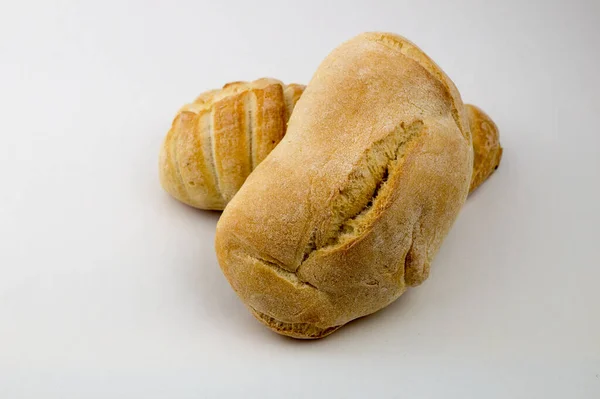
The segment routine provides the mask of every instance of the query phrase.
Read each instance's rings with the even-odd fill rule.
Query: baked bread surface
[[[503,151],[499,141],[499,133],[498,128],[491,118],[482,110],[478,107],[467,103],[466,109],[472,134],[474,157],[473,172],[470,185],[470,192],[472,192],[484,182],[498,167],[500,163]]]
[[[159,173],[161,186],[174,197],[187,204],[202,209],[222,210],[237,192],[250,173],[271,151],[279,142],[285,133],[286,125],[293,108],[305,86],[293,84],[285,85],[276,79],[264,78],[251,82],[235,82],[227,84],[220,90],[214,90],[203,93],[193,103],[185,105],[177,114],[163,143],[159,159]]]
[[[162,147],[159,168],[161,182],[166,191],[180,201],[197,208],[204,209],[223,210],[229,200],[237,191],[247,176],[249,168],[254,169],[279,142],[284,136],[288,119],[305,86],[294,84],[282,86],[285,104],[280,101],[279,82],[273,79],[261,79],[252,83],[240,82],[226,84],[222,90],[214,90],[204,93],[197,98],[195,104],[203,104],[203,108],[190,103],[183,107],[178,113]],[[473,171],[470,188],[470,193],[484,182],[498,167],[502,153],[497,126],[479,107],[467,104],[466,108],[473,140],[474,156]],[[226,146],[215,147],[213,152],[214,129],[206,121],[212,113],[213,103],[244,97],[250,101],[246,100],[243,107],[228,107],[231,120],[248,120],[247,124],[230,124],[228,129],[220,129],[220,135],[237,144],[239,148],[228,151]],[[235,169],[233,179],[235,183],[226,197],[222,195],[213,159],[218,154],[221,163],[244,163],[247,159],[251,160],[247,166]],[[267,83],[274,86],[264,89],[255,87]],[[285,121],[281,121],[285,109]],[[246,151],[250,152],[246,159]]]
[[[436,64],[411,42],[399,36],[385,33],[365,33],[339,46],[321,64],[298,102],[289,122],[287,133],[281,142],[252,173],[224,211],[217,225],[216,247],[219,264],[233,288],[258,319],[279,333],[299,338],[317,338],[325,336],[351,320],[373,313],[394,301],[409,287],[418,285],[428,277],[431,261],[462,207],[469,190],[473,165],[472,139],[466,109],[455,86]]]

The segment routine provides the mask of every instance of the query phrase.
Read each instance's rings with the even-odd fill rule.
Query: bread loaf
[[[393,302],[409,287],[418,285],[428,277],[432,260],[458,214],[468,193],[473,172],[473,150],[469,115],[454,84],[435,63],[416,46],[400,36],[384,33],[365,33],[336,48],[320,65],[296,106],[283,140],[252,173],[224,211],[217,225],[216,250],[221,268],[235,291],[258,319],[278,333],[298,338],[319,338],[327,335],[354,319],[373,313]],[[481,118],[473,126],[481,126]]]
[[[288,119],[305,86],[294,84],[286,86],[273,79],[261,79],[251,83],[237,82],[228,84],[221,90],[213,90],[200,95],[194,103],[184,106],[178,113],[162,146],[159,167],[160,180],[165,190],[178,200],[197,208],[204,209],[222,210],[244,181],[250,171],[255,168],[284,136]],[[481,184],[496,168],[500,160],[501,150],[497,128],[485,113],[474,106],[466,105],[472,134],[475,155],[471,191]],[[216,132],[209,118],[222,119],[226,117],[239,122],[228,124]],[[223,163],[231,163],[237,167],[223,170]],[[222,172],[217,172],[215,160],[219,158]],[[215,141],[215,131],[221,140]],[[230,106],[239,102],[243,106]]]
[[[176,116],[162,146],[159,162],[159,173],[161,184],[172,196],[189,205],[204,209],[222,210],[241,186],[250,173],[280,141],[284,134],[289,116],[304,87],[296,84],[286,85],[277,80],[265,78],[250,82],[237,82],[226,84],[222,90],[213,90],[202,94],[193,103],[185,105]]]
[[[474,156],[473,173],[471,179],[470,192],[474,191],[480,185],[498,168],[501,160],[503,150],[500,144],[498,129],[496,125],[487,114],[477,107],[473,105],[467,104],[466,109],[473,142]]]

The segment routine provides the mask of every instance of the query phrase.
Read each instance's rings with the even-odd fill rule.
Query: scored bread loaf
[[[297,84],[284,85],[275,79],[260,79],[252,83],[240,82],[226,84],[222,90],[214,90],[201,94],[195,102],[180,109],[162,146],[159,167],[160,181],[165,190],[178,200],[194,207],[202,209],[222,210],[244,181],[248,175],[266,156],[284,136],[288,119],[305,86]],[[500,160],[501,150],[497,128],[488,116],[475,106],[466,105],[472,134],[475,155],[471,191],[481,184],[496,168]],[[220,121],[227,118],[235,123],[224,124]],[[236,166],[231,168],[223,168],[224,163]],[[216,166],[216,159],[220,160],[218,172]],[[215,130],[217,124],[221,128]]]
[[[220,90],[214,90],[201,94],[193,103],[185,105],[178,113],[162,145],[159,162],[159,177],[164,189],[177,199],[189,205],[204,209],[222,210],[241,186],[252,170],[264,159],[283,137],[288,119],[304,87],[296,84],[285,85],[276,79],[263,78],[252,82],[236,82],[227,84]]]
[[[258,319],[278,333],[298,338],[319,338],[329,334],[350,321],[377,311],[393,302],[409,287],[418,285],[428,277],[431,262],[458,214],[469,191],[473,167],[472,127],[496,133],[495,126],[478,108],[466,109],[454,84],[434,62],[413,43],[397,35],[385,33],[366,33],[356,37],[338,47],[322,62],[296,105],[283,140],[254,171],[225,209],[218,223],[215,244],[220,266],[236,293]],[[495,149],[493,156],[482,155],[480,164],[498,166],[501,150]],[[477,175],[480,180],[488,171]]]

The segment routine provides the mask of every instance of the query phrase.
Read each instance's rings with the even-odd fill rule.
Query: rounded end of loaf
[[[452,115],[457,125],[466,139],[471,140],[469,133],[470,132],[466,125],[467,117],[460,94],[454,83],[446,74],[435,61],[428,56],[422,49],[408,39],[398,34],[387,32],[364,32],[352,40],[367,40],[377,42],[390,48],[394,49],[410,59],[416,62],[434,78],[443,85],[449,94],[453,107]]]
[[[498,128],[491,118],[483,111],[479,108],[468,103],[465,107],[468,117],[473,141],[474,157],[473,172],[470,185],[470,192],[472,192],[494,173],[500,164],[503,150],[500,144]]]
[[[174,133],[172,129],[171,129],[163,142],[160,150],[158,170],[159,172],[159,180],[162,187],[166,192],[179,201],[191,206],[195,206],[191,202],[188,194],[182,184],[181,179],[177,171],[177,166],[176,161],[173,156],[173,137]]]
[[[251,82],[240,81],[228,83],[221,89],[207,91],[198,96],[195,101],[182,107],[176,116],[161,149],[159,165],[159,176],[162,187],[172,196],[181,202],[196,208],[208,210],[222,210],[239,189],[250,172],[265,158],[284,136],[287,122],[305,86],[296,84],[285,85],[277,79],[262,78]]]
[[[202,107],[195,104],[188,104],[180,110],[174,119],[172,126],[164,140],[159,154],[159,178],[161,185],[166,192],[179,201],[195,208],[209,210],[223,210],[225,205],[214,187],[214,183],[206,171],[207,166],[203,156],[202,144],[198,138],[197,126],[200,113],[197,108]]]
[[[332,296],[290,271],[288,267],[258,251],[248,239],[244,238],[242,231],[246,221],[239,217],[237,211],[228,206],[217,224],[215,239],[215,248],[219,264],[230,285],[242,301],[259,321],[278,334],[298,339],[318,339],[333,333],[349,320],[340,320],[340,310]]]

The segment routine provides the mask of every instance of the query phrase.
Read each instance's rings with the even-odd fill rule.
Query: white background
[[[191,1],[21,1],[1,2],[0,23],[0,398],[315,398],[600,398],[600,128],[600,3],[596,1],[384,1]],[[338,44],[366,30],[392,31],[406,36],[423,48],[453,78],[465,101],[480,105],[499,125],[505,154],[498,172],[470,198],[435,261],[430,279],[376,315],[352,323],[323,341],[305,342],[279,337],[254,320],[234,294],[219,269],[212,246],[218,213],[192,210],[163,193],[156,177],[159,146],[178,108],[203,91],[236,80],[272,76],[288,82],[307,82],[320,61]]]

